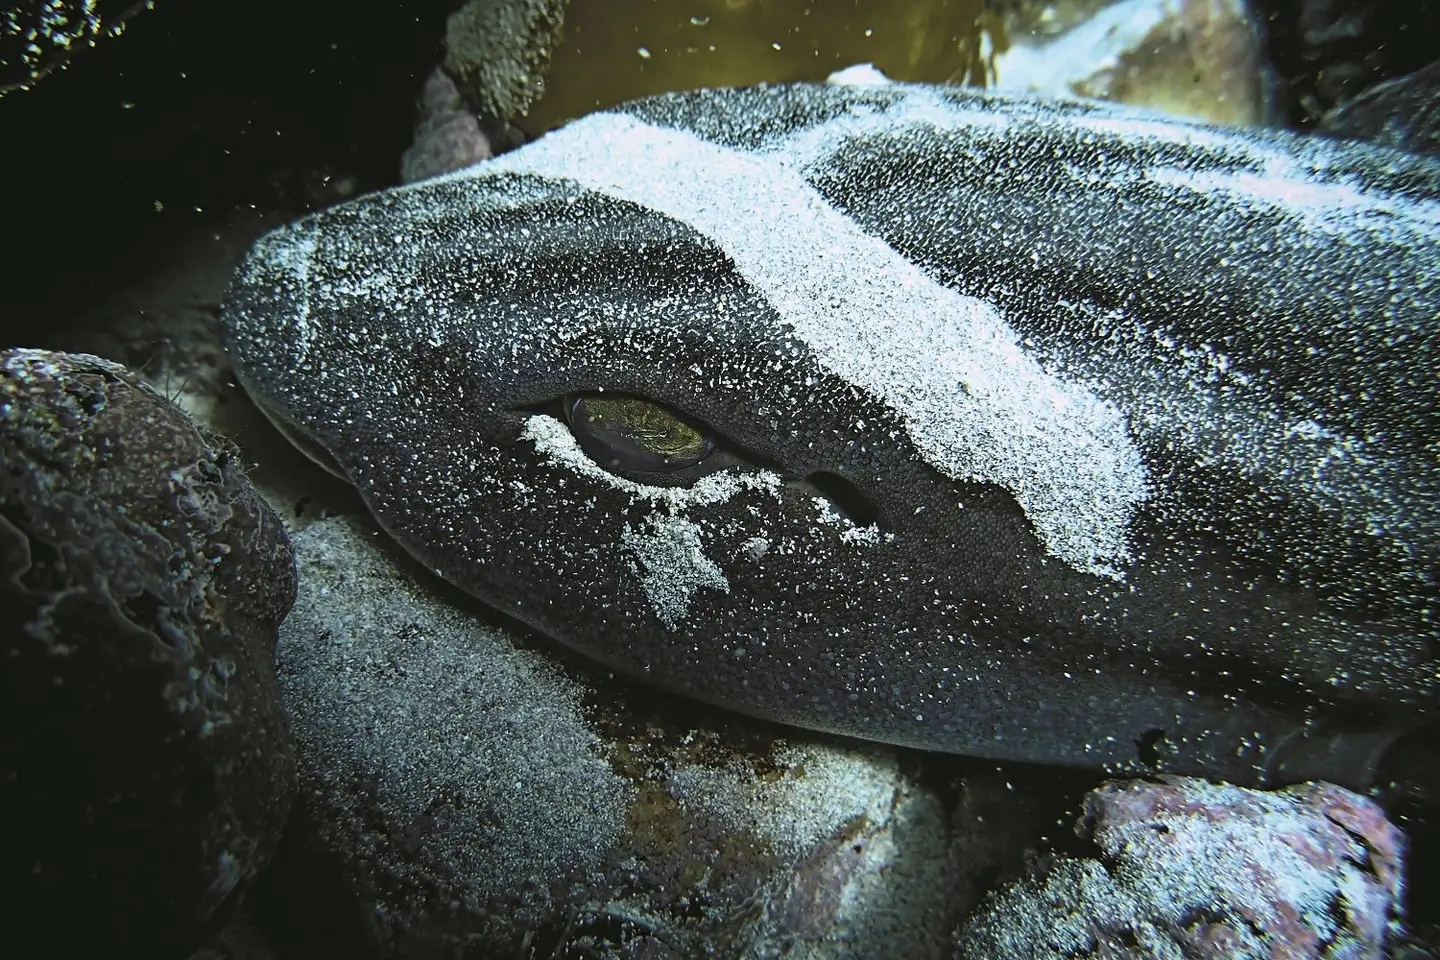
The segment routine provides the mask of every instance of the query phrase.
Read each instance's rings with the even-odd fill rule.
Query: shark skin
[[[305,217],[259,239],[236,275],[222,317],[233,366],[249,392],[287,434],[356,486],[381,526],[438,576],[608,666],[682,694],[783,723],[930,750],[1127,772],[1166,771],[1261,785],[1317,778],[1364,787],[1391,741],[1435,720],[1440,691],[1437,567],[1440,352],[1440,162],[1362,143],[1196,125],[1117,105],[1004,97],[942,87],[797,85],[665,94],[581,119],[513,152],[437,178],[377,193]],[[564,397],[607,393],[641,397],[679,412],[714,435],[716,454],[674,475],[627,475],[589,457],[558,410]]]

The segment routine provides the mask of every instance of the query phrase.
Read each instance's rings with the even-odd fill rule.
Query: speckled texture
[[[1308,784],[1268,793],[1184,778],[1164,778],[1156,782],[1111,782],[1089,794],[1076,832],[1099,848],[1097,859],[1060,858],[987,900],[958,938],[958,960],[1037,960],[1093,956],[1207,960],[1322,960],[1378,960],[1400,928],[1404,838],[1373,802],[1330,784]]]
[[[404,916],[444,910],[451,901],[472,912],[481,904],[516,897],[512,924],[523,925],[551,908],[549,886],[563,879],[583,882],[621,833],[630,787],[609,770],[579,710],[580,689],[537,654],[515,649],[505,637],[405,583],[353,522],[336,517],[296,532],[301,588],[294,611],[282,629],[278,666],[284,698],[300,749],[303,788],[314,798],[312,813],[328,843],[348,861],[378,864],[358,879],[386,913]]]
[[[156,957],[182,956],[222,923],[275,850],[294,790],[294,761],[272,670],[276,629],[294,598],[294,563],[282,525],[246,479],[235,447],[202,429],[123,367],[91,356],[14,349],[0,355],[0,655],[0,816],[8,827],[1,865],[5,924],[17,937],[64,956],[125,947]]]
[[[1382,738],[1436,712],[1435,549],[1440,507],[1428,446],[1436,432],[1435,316],[1440,296],[1440,167],[1434,160],[1353,144],[1188,125],[1120,107],[987,97],[928,87],[795,86],[665,96],[588,118],[492,162],[308,217],[259,241],[239,273],[223,317],[237,372],[275,416],[332,453],[386,529],[433,571],[603,662],[693,696],[790,723],[915,746],[1030,760],[1263,779],[1287,737],[1304,758],[1285,774],[1363,784]],[[669,506],[663,495],[601,479],[534,441],[547,404],[566,392],[603,389],[644,394],[713,426],[733,455],[674,478],[682,487],[703,474],[780,478],[702,505]],[[624,534],[683,517],[725,579],[692,576],[680,630],[665,622],[681,605],[657,605]],[[816,514],[823,477],[842,477],[890,536],[859,538]]]
[[[192,415],[241,446],[256,486],[295,532],[309,578],[331,591],[290,620],[315,615],[337,638],[360,632],[366,649],[420,677],[443,676],[445,661],[474,666],[477,649],[506,666],[537,664],[536,677],[557,681],[558,708],[545,708],[545,687],[496,682],[484,688],[514,694],[493,712],[570,717],[576,692],[592,748],[629,791],[595,820],[624,826],[603,867],[556,894],[526,882],[495,900],[452,901],[436,892],[497,888],[486,876],[447,878],[435,865],[530,857],[543,867],[557,858],[523,843],[528,825],[557,820],[523,808],[502,779],[472,778],[460,794],[515,816],[484,835],[446,831],[453,792],[436,788],[438,830],[406,806],[443,778],[422,771],[477,772],[469,758],[481,733],[439,744],[423,727],[450,723],[424,707],[446,684],[409,686],[394,670],[357,671],[332,639],[314,652],[295,634],[291,672],[310,664],[318,673],[286,680],[315,694],[292,705],[301,725],[302,809],[259,897],[247,901],[283,955],[432,956],[450,947],[509,958],[527,941],[536,955],[599,958],[786,955],[867,960],[902,942],[916,958],[946,957],[953,927],[1047,818],[1035,809],[1036,777],[1010,782],[990,766],[875,748],[855,750],[630,685],[522,629],[463,614],[468,600],[405,560],[365,513],[359,498],[305,459],[266,423],[224,369],[216,325],[195,304],[217,303],[230,271],[255,231],[245,216],[219,236],[200,235],[135,278],[136,287],[67,331],[69,342],[118,350],[166,347],[144,371],[157,386],[169,385]],[[412,691],[423,706],[389,712],[373,727],[407,748],[392,750],[362,729],[360,746],[326,737],[350,737],[376,715],[346,715],[370,678],[378,701],[393,705]],[[527,768],[532,738],[498,736],[482,750],[508,769]],[[269,957],[244,927],[215,946],[237,957]],[[688,490],[672,489],[666,504],[719,496],[732,478],[718,477]],[[329,772],[359,764],[360,774],[331,783],[303,768],[312,756]],[[367,632],[371,621],[394,626],[412,641],[389,646],[395,634]],[[550,904],[511,922],[515,902]],[[388,607],[405,612],[403,624],[376,615]],[[381,799],[371,787],[382,780],[399,786]],[[696,795],[695,782],[717,785],[715,795]],[[1055,778],[1039,776],[1040,792],[1053,791]],[[312,570],[304,556],[327,558]]]
[[[889,749],[852,750],[821,743],[768,743],[774,731],[749,727],[738,742],[622,699],[436,596],[375,544],[375,532],[356,520],[335,517],[306,524],[294,534],[302,589],[282,632],[279,670],[297,741],[311,842],[334,858],[369,925],[367,939],[386,957],[467,948],[507,955],[524,942],[574,950],[586,942],[615,952],[649,942],[684,956],[863,958],[903,941],[917,958],[944,955],[948,931],[977,894],[973,881],[1004,855],[967,812],[952,826],[940,797],[901,769]],[[1004,791],[981,783],[976,797]]]
[[[131,17],[153,7],[153,0],[144,0],[98,3],[93,0],[26,0],[0,7],[0,96],[30,89],[47,75],[66,66],[73,56],[96,45],[101,39],[121,35]]]
[[[466,93],[473,108],[493,119],[508,122],[522,117],[544,92],[546,67],[561,35],[568,0],[467,0],[447,19],[444,67]]]

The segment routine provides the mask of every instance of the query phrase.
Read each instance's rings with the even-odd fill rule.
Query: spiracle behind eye
[[[576,394],[565,397],[564,408],[571,429],[584,451],[599,464],[609,469],[633,473],[668,473],[686,469],[703,461],[715,448],[714,440],[704,429],[667,407],[637,397],[603,394]]]

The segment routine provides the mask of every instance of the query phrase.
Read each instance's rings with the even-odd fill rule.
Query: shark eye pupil
[[[714,449],[714,441],[703,429],[669,408],[640,398],[606,394],[576,394],[565,397],[564,406],[570,427],[584,451],[599,464],[609,469],[638,473],[666,473],[685,469],[705,459]]]

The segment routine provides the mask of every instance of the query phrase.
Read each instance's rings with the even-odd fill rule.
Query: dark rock
[[[123,368],[91,356],[16,349],[0,355],[0,653],[0,814],[9,829],[0,864],[5,926],[16,940],[44,943],[52,956],[115,947],[145,949],[151,957],[181,956],[221,925],[274,850],[293,795],[294,763],[272,666],[275,634],[295,595],[293,556],[281,523],[248,483],[233,446],[198,429],[182,412]]]
[[[1269,69],[1264,60],[1262,32],[1247,0],[1136,0],[1065,5],[1058,14],[1054,4],[1014,2],[1005,2],[1002,16],[1009,45],[994,56],[994,86],[1000,90],[1029,91],[1050,95],[1088,97],[1151,107],[1173,115],[1226,124],[1259,125],[1269,120]],[[1062,14],[1078,15],[1077,23]]]
[[[1326,113],[1319,123],[1319,130],[1337,135],[1364,139],[1412,151],[1440,155],[1440,59],[1421,70],[1381,83]]]
[[[957,957],[993,960],[1095,956],[1202,960],[1379,958],[1401,932],[1401,898],[1404,887],[1404,837],[1374,802],[1331,784],[1310,783],[1268,793],[1190,778],[1163,777],[1153,781],[1112,781],[1089,793],[1076,833],[1099,848],[1096,858],[1058,857],[1036,866],[1026,878],[990,897],[957,938]]]
[[[417,122],[414,140],[401,159],[401,180],[410,183],[461,168],[490,157],[493,153],[489,139],[481,129],[478,119],[465,106],[453,80],[438,67],[428,76],[417,104]]]
[[[1256,6],[1267,16],[1270,59],[1284,82],[1283,97],[1291,126],[1309,127],[1317,123],[1324,114],[1380,82],[1415,71],[1434,59],[1436,30],[1440,30],[1440,3],[1429,0],[1395,3],[1388,0],[1256,0]]]
[[[446,56],[444,64],[446,72],[457,79],[473,109],[486,116],[507,122],[525,115],[545,90],[545,77],[553,49],[560,43],[568,0],[469,0],[448,16],[445,35]]]

